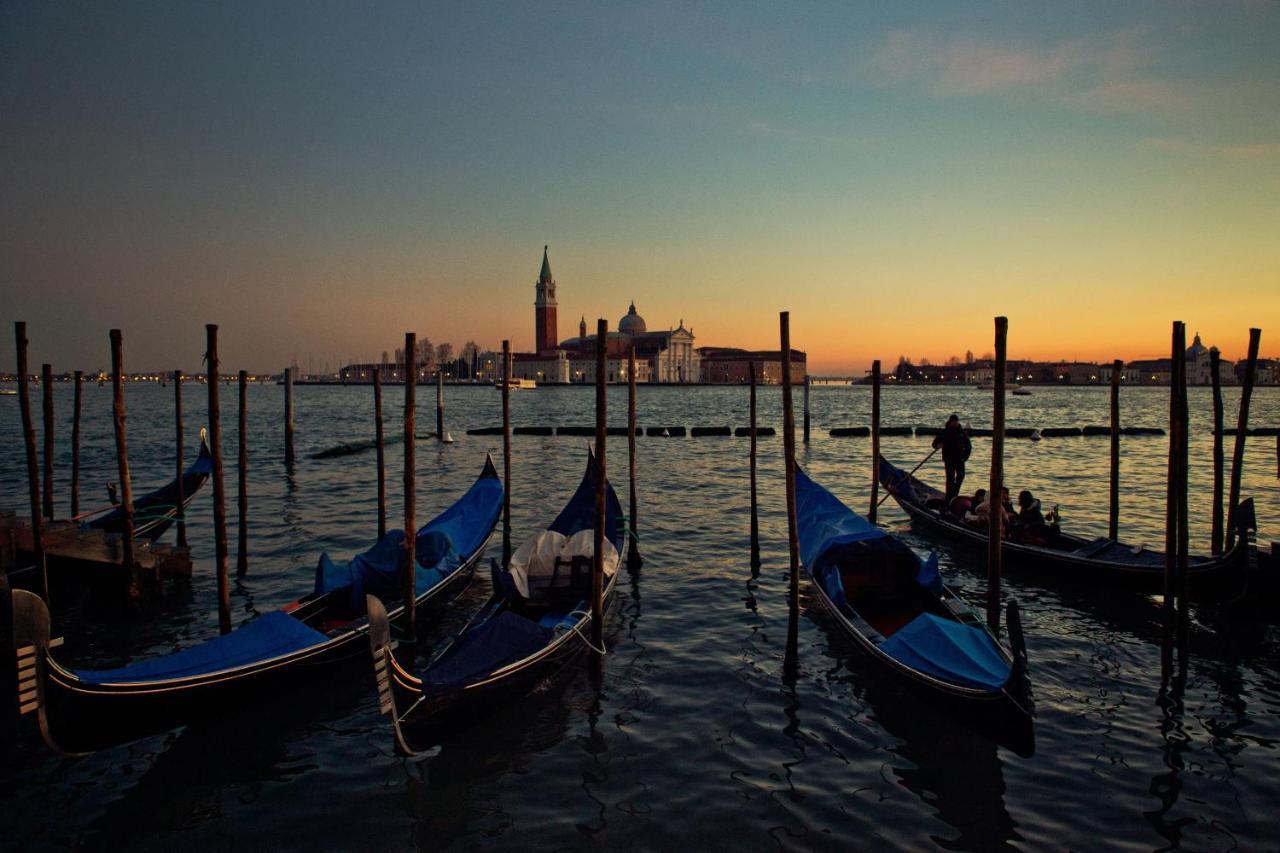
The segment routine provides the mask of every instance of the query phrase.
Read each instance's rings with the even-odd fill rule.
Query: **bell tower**
[[[556,284],[550,269],[548,255],[548,247],[544,245],[544,255],[539,277],[535,284],[536,293],[535,304],[535,337],[537,354],[542,354],[555,350],[558,345],[557,306],[555,294]]]

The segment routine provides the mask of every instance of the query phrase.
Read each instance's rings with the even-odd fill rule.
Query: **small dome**
[[[632,302],[628,312],[620,321],[618,327],[619,332],[631,335],[644,334],[647,328],[644,320],[641,316],[637,314],[634,302]]]

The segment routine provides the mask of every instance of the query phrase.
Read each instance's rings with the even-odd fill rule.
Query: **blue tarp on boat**
[[[797,465],[796,472],[796,510],[802,563],[809,567],[814,567],[823,553],[836,545],[887,538],[887,533],[850,509],[831,493],[808,477]]]
[[[145,660],[128,666],[112,669],[76,671],[75,675],[88,684],[143,682],[179,678],[227,670],[260,660],[266,660],[323,643],[328,637],[282,611],[272,611],[230,633],[178,652]]]
[[[527,657],[547,645],[553,637],[553,630],[505,609],[480,624],[472,628],[455,642],[438,661],[434,662],[422,675],[424,690],[438,690],[460,687],[484,677],[505,666]]]
[[[486,470],[461,498],[420,530],[415,537],[416,575],[415,586],[419,596],[457,571],[488,537],[501,511],[503,496],[503,486],[489,465]],[[314,592],[319,595],[342,589],[350,589],[350,610],[355,613],[364,613],[366,594],[373,594],[387,602],[401,599],[404,531],[392,530],[370,549],[343,563],[333,561],[327,554],[322,554],[317,565]]]
[[[852,565],[874,557],[907,567],[916,573],[922,562],[906,545],[849,508],[830,492],[815,482],[798,466],[796,472],[797,531],[802,565],[816,578],[825,578],[829,567],[841,564]],[[921,585],[928,587],[932,580],[928,572],[920,571],[916,576]]]
[[[945,682],[994,692],[1000,690],[1010,678],[1011,667],[1001,655],[990,636],[977,626],[962,624],[925,613],[905,625],[879,646],[880,651],[916,670],[933,676]]]
[[[586,473],[575,492],[557,517],[548,528],[569,537],[582,530],[594,528],[596,515],[595,505],[596,474],[593,454],[589,453]],[[622,543],[622,510],[614,489],[609,484],[606,489],[605,526],[605,537],[620,552]]]

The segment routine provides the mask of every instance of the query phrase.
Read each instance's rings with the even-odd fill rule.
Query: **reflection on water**
[[[1149,597],[1056,586],[1046,579],[1007,577],[1004,593],[1020,601],[1039,713],[1036,756],[1019,758],[970,725],[938,712],[873,667],[814,611],[802,583],[798,665],[792,681],[781,678],[787,625],[787,554],[780,437],[760,438],[760,567],[751,568],[747,438],[638,440],[641,568],[621,580],[600,679],[592,680],[586,656],[555,682],[451,737],[420,763],[396,756],[365,667],[312,688],[217,709],[210,720],[82,759],[57,759],[26,739],[0,762],[6,846],[165,849],[333,847],[342,849],[577,848],[1085,848],[1115,846],[1223,849],[1272,847],[1280,833],[1280,627],[1216,607],[1193,610],[1185,665],[1161,688],[1159,603]],[[290,471],[282,463],[281,388],[250,387],[250,558],[248,575],[233,586],[237,624],[306,593],[322,550],[343,559],[371,543],[377,516],[374,454],[312,461],[311,452],[371,435],[371,388],[297,388],[298,460]],[[68,657],[82,663],[112,665],[190,645],[217,633],[208,490],[191,507],[189,533],[197,568],[188,589],[174,584],[149,619],[121,623],[64,613]],[[1061,507],[1065,525],[1088,534],[1106,530],[1107,442],[1082,438],[1007,442],[1008,481]],[[500,394],[479,388],[447,390],[454,445],[418,442],[418,518],[425,522],[473,481],[488,450],[500,459],[501,436],[465,436],[466,428],[500,423]],[[870,403],[866,388],[813,388],[814,433],[801,462],[851,506],[864,509],[870,498],[869,440],[827,438],[826,428],[867,423]],[[578,482],[582,441],[521,435],[513,443],[513,544],[542,526]],[[1122,536],[1158,547],[1162,541],[1165,439],[1135,438],[1124,440]],[[134,385],[128,389],[132,466],[139,489],[172,476],[170,390]],[[746,390],[640,388],[641,423],[746,425]],[[990,396],[970,389],[885,389],[884,424],[939,424],[952,410],[985,427]],[[1040,389],[1009,401],[1010,426],[1107,423],[1107,389]],[[980,608],[985,588],[984,554],[926,538],[888,501],[880,518],[919,550],[938,549],[948,581],[960,596]],[[114,477],[109,390],[85,386],[82,489]],[[1193,550],[1208,542],[1210,454],[1206,390],[1192,388],[1191,503]],[[590,424],[594,405],[589,390],[551,389],[511,396],[516,424]],[[1243,492],[1256,498],[1264,540],[1280,536],[1274,446],[1249,442]],[[16,414],[0,402],[0,510],[25,505],[25,472]],[[458,627],[489,593],[485,571],[424,630],[428,650]],[[1159,389],[1125,389],[1123,418],[1130,425],[1162,425],[1168,396]],[[387,448],[389,526],[399,526],[401,444]],[[928,439],[885,437],[885,455],[912,464],[928,452]],[[1280,423],[1280,392],[1259,389],[1252,422]],[[59,441],[55,498],[66,511],[69,446]],[[760,392],[761,426],[779,426],[779,394],[772,388]],[[187,394],[188,448],[203,418],[204,394]],[[69,436],[70,388],[58,387],[59,436]],[[612,469],[626,486],[623,443],[610,442]],[[987,441],[977,439],[970,476],[983,479]],[[625,419],[625,389],[613,389],[614,424]],[[386,411],[395,411],[399,391],[387,388]],[[500,534],[487,555],[501,555]]]

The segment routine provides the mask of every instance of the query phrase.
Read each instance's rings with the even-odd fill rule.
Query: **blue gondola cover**
[[[76,671],[75,675],[88,684],[116,683],[130,683],[179,678],[227,670],[256,661],[269,659],[325,642],[328,637],[281,611],[274,611],[263,615],[242,627],[188,649],[114,669]]]
[[[418,595],[422,594],[459,569],[467,558],[481,546],[491,531],[502,508],[503,486],[496,476],[482,475],[461,498],[420,530],[415,538],[416,574],[415,584]],[[355,613],[364,613],[366,594],[373,594],[389,602],[401,598],[404,531],[392,530],[370,549],[344,563],[333,561],[326,553],[321,555],[317,566],[314,590],[317,595],[350,588],[350,609]]]
[[[796,482],[798,534],[802,564],[813,577],[822,581],[829,594],[831,590],[830,569],[841,564],[856,564],[877,554],[902,567],[921,565],[921,561],[904,543],[850,509],[831,493],[808,477],[804,471],[797,467]],[[915,578],[928,588],[929,576],[922,566]],[[844,594],[841,589],[839,599],[836,603],[843,604]]]
[[[425,690],[439,690],[462,686],[532,654],[547,645],[554,633],[551,629],[507,610],[503,610],[467,632],[423,673],[423,685]]]
[[[976,626],[958,623],[924,613],[904,626],[878,647],[882,652],[914,669],[934,676],[946,682],[994,692],[1000,690],[1009,680],[1011,668],[1000,654],[989,635]]]

